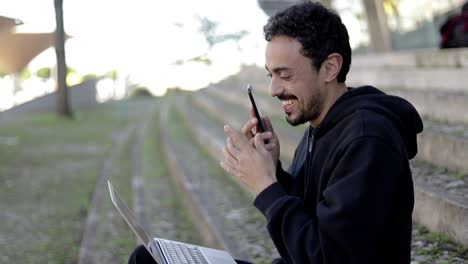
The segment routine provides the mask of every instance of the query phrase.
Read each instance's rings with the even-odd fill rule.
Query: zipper
[[[309,127],[308,144],[307,142],[308,151],[306,161],[306,172],[305,176],[304,193],[304,200],[305,202],[307,197],[308,191],[307,193],[310,184],[311,178],[310,172],[310,168],[312,164],[313,157],[314,143],[315,143],[314,136],[318,128],[314,129],[311,127]]]

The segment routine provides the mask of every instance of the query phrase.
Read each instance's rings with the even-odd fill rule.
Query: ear
[[[326,75],[325,81],[327,82],[331,82],[336,79],[342,67],[343,59],[341,55],[337,53],[333,53],[329,55],[328,56],[324,63],[325,63]]]

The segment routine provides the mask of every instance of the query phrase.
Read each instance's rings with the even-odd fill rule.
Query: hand
[[[254,141],[253,147],[249,142],[248,138],[242,136],[227,125],[225,125],[224,130],[228,137],[227,142],[223,149],[224,160],[220,163],[225,171],[235,177],[241,182],[245,184],[257,194],[259,193],[276,181],[276,162],[264,143],[264,139],[259,133],[253,137]]]
[[[276,164],[279,159],[280,149],[280,143],[269,118],[265,116],[263,119],[267,132],[261,133],[261,136],[264,142],[269,142],[265,146],[272,156]],[[255,142],[254,137],[257,133],[257,126],[258,121],[254,113],[253,108],[251,108],[250,115],[251,119],[246,122],[241,130],[243,135],[248,139],[253,147],[255,147]]]

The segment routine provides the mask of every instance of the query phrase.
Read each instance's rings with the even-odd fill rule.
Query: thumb
[[[260,151],[263,152],[268,152],[268,150],[266,148],[264,141],[261,136],[261,133],[257,133],[255,136],[255,148]]]

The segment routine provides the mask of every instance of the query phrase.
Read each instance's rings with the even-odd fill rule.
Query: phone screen
[[[263,119],[261,118],[255,102],[252,92],[252,87],[249,83],[247,86],[247,89],[248,93],[254,112],[254,113],[258,121],[257,128],[258,132],[260,132],[262,133],[266,131],[265,126],[263,122]]]

